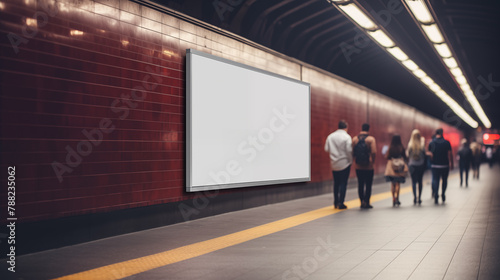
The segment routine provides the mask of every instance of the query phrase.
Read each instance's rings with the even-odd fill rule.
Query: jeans
[[[369,205],[372,189],[372,185],[373,181],[374,171],[373,169],[369,170],[356,169],[356,173],[358,181],[358,193],[360,200],[362,204],[364,203],[368,205]]]
[[[409,168],[410,173],[412,182],[412,188],[415,200],[416,198],[420,199],[422,190],[422,184],[423,176],[425,169],[425,164],[421,165],[410,165]],[[417,183],[418,185],[418,197],[417,194]]]
[[[444,195],[447,187],[447,181],[449,172],[449,168],[432,168],[432,188],[435,198],[439,197],[438,196],[439,184],[441,178],[442,180],[442,195]]]
[[[344,203],[346,192],[347,184],[350,172],[350,166],[351,168],[350,164],[348,167],[340,171],[332,171],[333,175],[334,185],[334,205],[337,206],[341,205]]]

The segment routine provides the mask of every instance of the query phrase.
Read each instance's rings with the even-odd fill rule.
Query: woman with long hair
[[[472,160],[473,178],[475,179],[479,179],[479,166],[480,168],[482,154],[481,149],[481,145],[475,141],[471,143],[470,147],[472,151],[473,158]]]
[[[400,135],[393,135],[386,157],[388,161],[385,174],[386,180],[391,182],[391,191],[393,198],[393,207],[398,206],[401,204],[399,200],[400,188],[400,184],[405,182],[405,172],[407,172],[407,167],[405,163],[407,159],[404,146],[402,144]]]
[[[406,152],[409,160],[408,166],[412,182],[412,187],[414,198],[414,205],[418,202],[419,206],[421,204],[422,182],[423,176],[425,169],[425,139],[421,135],[419,129],[414,129],[411,134],[411,135]],[[417,194],[417,183],[418,185],[418,197]]]

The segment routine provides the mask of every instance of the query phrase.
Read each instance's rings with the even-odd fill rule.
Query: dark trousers
[[[462,186],[463,182],[463,173],[465,173],[465,184],[468,185],[469,166],[470,165],[461,164],[459,165],[460,177],[460,186]]]
[[[442,195],[444,195],[447,187],[447,181],[449,172],[449,168],[432,168],[432,188],[435,198],[439,197],[438,196],[439,184],[441,178],[442,180]]]
[[[349,165],[348,167],[340,171],[332,171],[333,175],[334,185],[334,206],[338,206],[343,204],[345,199],[347,184],[348,180],[351,166]]]
[[[422,186],[423,176],[425,170],[425,166],[424,164],[422,165],[410,165],[409,168],[410,173],[412,182],[412,186],[413,194],[415,199],[420,199],[422,190]],[[418,197],[417,194],[417,184],[418,186]]]
[[[479,173],[481,161],[479,160],[473,160],[471,164],[472,166],[473,174],[473,178],[479,179]]]
[[[372,189],[372,185],[373,181],[374,171],[373,169],[369,170],[356,169],[356,173],[358,181],[358,193],[360,200],[362,204],[364,203],[368,205],[369,205]]]

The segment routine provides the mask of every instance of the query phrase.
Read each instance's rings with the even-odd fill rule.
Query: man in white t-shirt
[[[348,179],[352,162],[352,137],[347,133],[348,125],[344,119],[338,122],[338,129],[327,137],[325,144],[325,151],[329,153],[334,183],[334,207],[340,209],[346,209],[347,207],[344,203]]]

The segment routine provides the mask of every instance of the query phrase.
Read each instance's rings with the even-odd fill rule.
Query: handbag
[[[384,173],[385,176],[398,177],[406,177],[406,174],[407,176],[409,170],[407,164],[405,163],[403,158],[393,158],[389,160],[388,161],[386,166],[385,175]]]
[[[406,165],[403,159],[401,158],[394,158],[392,159],[391,160],[391,166],[395,174],[396,173],[403,173]]]

